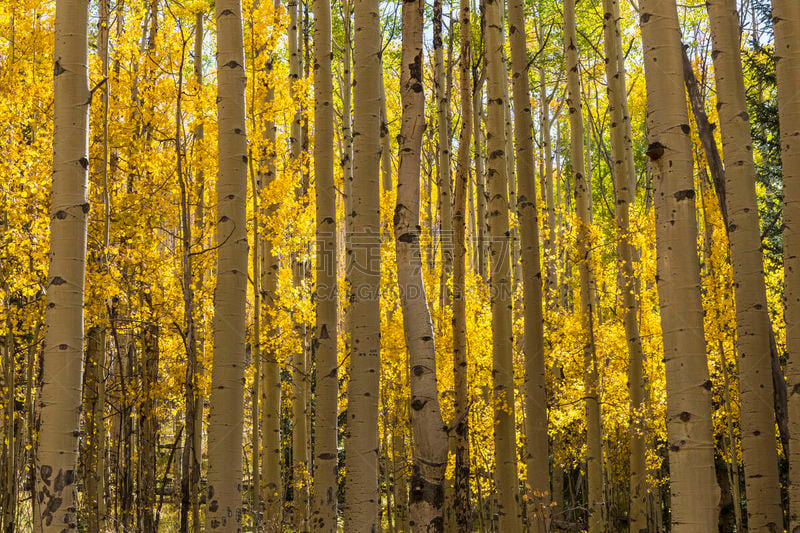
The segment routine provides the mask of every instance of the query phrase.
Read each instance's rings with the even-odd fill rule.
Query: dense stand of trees
[[[800,531],[800,262],[800,145],[800,4],[793,0],[638,1],[516,0],[500,1],[246,0],[26,1],[0,4],[0,138],[5,156],[0,168],[0,296],[0,518],[3,531],[532,531]]]

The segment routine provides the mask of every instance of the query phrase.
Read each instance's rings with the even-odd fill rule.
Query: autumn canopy
[[[800,2],[796,0],[403,0],[0,0],[0,530],[7,532],[490,532],[687,533],[800,531]]]

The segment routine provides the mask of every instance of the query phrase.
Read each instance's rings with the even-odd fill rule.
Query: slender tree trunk
[[[545,248],[544,269],[545,267],[544,292],[549,307],[558,304],[557,286],[556,215],[556,207],[554,197],[552,150],[551,138],[550,99],[547,94],[546,80],[544,68],[539,68],[540,91],[539,95],[541,110],[541,140],[544,162],[543,167],[544,189],[543,194],[546,219],[546,230],[544,242]]]
[[[250,490],[250,512],[255,528],[259,529],[262,515],[261,502],[263,502],[261,475],[261,455],[260,451],[261,437],[261,390],[263,350],[261,340],[261,312],[262,308],[261,273],[262,262],[261,249],[261,226],[262,222],[260,201],[263,185],[261,173],[254,172],[252,154],[248,152],[248,165],[250,170],[253,218],[253,241],[251,259],[252,269],[253,301],[253,329],[251,342],[252,350],[253,382],[251,393],[251,443],[252,451]]]
[[[451,188],[451,178],[450,127],[448,118],[449,94],[445,79],[445,66],[443,46],[442,15],[442,0],[433,0],[433,39],[434,61],[434,94],[437,112],[437,182],[440,222],[440,241],[442,262],[441,281],[441,296],[442,308],[439,315],[444,316],[446,308],[450,305],[451,295],[447,285],[452,273],[453,251]],[[424,83],[421,75],[419,83]]]
[[[262,494],[265,500],[264,518],[262,524],[267,532],[279,532],[283,519],[283,489],[281,465],[281,389],[280,365],[277,356],[277,346],[273,343],[269,343],[264,351],[262,362],[262,395],[261,406],[262,447],[263,453],[261,478],[263,485]],[[274,256],[272,239],[266,234],[261,244],[261,283],[262,299],[265,305],[265,328],[268,338],[274,338],[278,333],[275,324],[277,308],[278,259]],[[276,139],[277,135],[274,113],[267,113],[263,134],[264,138],[264,150],[259,164],[264,177],[263,181],[264,187],[270,187],[276,179],[277,167]],[[265,67],[267,84],[265,103],[265,109],[272,109],[274,98],[274,88],[272,80],[272,73],[275,56],[271,54],[267,56]],[[266,221],[274,216],[275,204],[268,204],[263,207]],[[274,27],[278,25],[278,0],[274,1]]]
[[[724,452],[729,481],[736,531],[742,531],[741,503],[738,458],[739,454],[734,429],[734,415],[731,400],[729,371],[724,339],[720,339],[717,344],[721,359],[720,364],[723,377],[723,403],[725,407],[726,428],[727,430],[724,442]],[[707,267],[706,276],[711,280],[716,279],[717,273],[712,257],[713,224],[708,214],[706,199],[708,176],[705,167],[701,167],[699,180],[701,195],[700,199],[704,230],[703,262]],[[717,310],[714,317],[718,324],[723,320],[720,310],[724,308],[724,304],[721,300],[719,291],[715,286],[711,296],[714,307]],[[724,335],[728,334],[726,325],[722,325]]]
[[[473,111],[471,88],[471,16],[469,0],[460,0],[459,13],[460,38],[459,73],[459,90],[461,113],[461,128],[458,147],[453,218],[454,227],[453,308],[452,326],[453,330],[454,414],[453,430],[455,455],[454,476],[454,490],[451,506],[456,528],[460,531],[468,531],[472,528],[470,485],[469,411],[467,324],[465,279],[467,250],[466,243],[467,226],[465,218],[467,207],[467,197],[470,192],[469,182],[470,164],[470,144],[472,139]]]
[[[83,447],[85,470],[85,493],[88,523],[87,530],[91,533],[98,533],[105,530],[104,502],[105,436],[105,428],[103,419],[105,396],[104,386],[105,362],[105,329],[100,326],[94,326],[87,333],[86,368],[84,391],[86,414],[86,430],[87,440]]]
[[[214,359],[212,371],[211,409],[208,442],[209,469],[206,520],[207,530],[234,530],[240,527],[242,512],[242,448],[244,408],[243,395],[246,331],[246,302],[248,245],[246,232],[247,148],[244,92],[246,79],[244,65],[242,14],[240,0],[218,0],[215,7],[217,24],[218,102],[218,155],[217,206],[218,218],[216,234],[218,253],[214,325]]]
[[[658,255],[658,278],[666,373],[668,430],[672,529],[675,533],[717,530],[719,493],[714,470],[714,445],[711,415],[710,390],[703,325],[699,265],[696,246],[697,230],[689,121],[683,82],[680,31],[675,0],[641,0],[641,28],[645,57],[645,70],[648,100],[649,156],[657,173],[656,204],[656,243]]]
[[[141,367],[141,389],[142,401],[138,431],[139,435],[139,446],[138,453],[140,458],[142,471],[139,482],[139,503],[141,510],[140,525],[144,531],[156,531],[155,515],[156,479],[156,450],[158,442],[158,421],[156,411],[157,406],[154,391],[154,385],[158,383],[159,345],[159,327],[156,323],[146,324],[143,333],[143,345]]]
[[[420,168],[422,139],[426,125],[424,116],[423,61],[422,49],[423,33],[423,0],[403,3],[402,24],[401,95],[403,109],[401,130],[398,140],[400,157],[398,171],[398,193],[394,219],[398,275],[405,336],[409,357],[411,397],[411,423],[413,434],[413,470],[411,478],[410,516],[413,532],[444,532],[444,478],[448,449],[448,437],[439,407],[436,374],[436,356],[432,321],[423,284],[420,243]],[[449,195],[442,198],[449,204]]]
[[[800,415],[800,323],[800,108],[797,104],[797,98],[800,93],[800,5],[792,0],[772,0],[773,14],[780,128],[784,199],[783,204],[784,269],[786,341],[788,359],[787,372],[789,395],[789,427],[791,439],[788,452],[789,468],[789,503],[790,517],[789,532],[800,533]]]
[[[698,133],[706,158],[706,162],[709,168],[714,184],[714,188],[720,207],[723,220],[727,229],[728,223],[725,174],[714,133],[715,125],[710,122],[705,110],[705,102],[685,47],[682,47],[683,75]]]
[[[594,302],[592,291],[594,280],[592,265],[590,238],[591,212],[591,192],[585,169],[583,108],[581,99],[575,13],[576,0],[564,0],[565,47],[570,131],[570,157],[578,225],[577,238],[577,254],[580,277],[581,317],[583,340],[585,399],[587,423],[587,448],[586,453],[589,514],[589,532],[594,533],[606,530],[606,508],[604,500],[603,465],[600,410],[599,401],[599,382],[594,339]]]
[[[306,417],[308,413],[306,392],[307,386],[307,356],[305,348],[305,335],[306,325],[302,319],[295,317],[294,324],[296,343],[291,369],[292,379],[292,483],[293,508],[292,519],[296,531],[305,531],[307,527],[309,500],[310,462],[306,452],[307,448],[308,434],[306,426]],[[290,94],[296,102],[299,98],[299,84],[302,74],[300,39],[300,6],[298,0],[291,0],[286,4],[289,13],[288,40]],[[303,201],[303,185],[300,176],[302,171],[304,146],[303,123],[303,111],[298,103],[291,125],[291,159],[289,164],[297,184],[295,191],[298,203]],[[296,287],[301,285],[304,275],[305,264],[296,255],[292,260],[293,279]]]
[[[311,526],[316,531],[335,531],[337,524],[338,481],[337,476],[338,450],[338,429],[337,303],[338,299],[336,288],[337,262],[335,190],[333,167],[334,125],[332,55],[332,28],[330,0],[313,0],[312,7],[314,15],[314,66],[315,112],[314,173],[316,180],[317,260],[316,265],[316,320],[315,343],[316,365],[315,452]]]
[[[508,21],[512,70],[516,151],[516,163],[518,191],[516,204],[521,240],[524,333],[523,348],[525,359],[525,425],[527,445],[525,456],[527,471],[527,483],[532,513],[531,531],[544,533],[547,529],[547,512],[550,500],[549,449],[547,430],[548,423],[545,384],[544,337],[542,299],[542,281],[540,259],[538,217],[536,202],[536,186],[535,157],[533,145],[533,122],[530,101],[528,52],[527,48],[524,13],[522,0],[510,0],[508,6]]]
[[[502,54],[503,41],[502,4],[495,0],[486,0],[484,36],[487,71],[487,138],[488,166],[487,177],[489,196],[488,214],[489,250],[491,261],[490,285],[493,341],[494,436],[495,448],[495,483],[498,496],[499,528],[504,531],[518,531],[521,525],[518,503],[519,499],[516,448],[513,355],[511,259],[510,255],[508,182],[506,145],[504,132],[506,103],[504,87],[507,83]]]
[[[623,318],[628,354],[628,384],[630,396],[630,454],[629,458],[630,478],[630,507],[628,515],[631,532],[637,533],[647,530],[647,474],[645,456],[646,415],[644,400],[644,357],[638,322],[638,302],[635,292],[635,277],[633,267],[634,250],[631,241],[629,222],[630,207],[635,197],[635,174],[630,174],[634,167],[631,139],[626,134],[630,121],[628,112],[624,60],[621,56],[620,12],[618,0],[603,0],[603,15],[606,74],[611,121],[612,176],[614,181],[618,266],[622,292]]]
[[[740,377],[739,384],[741,437],[747,499],[748,527],[752,530],[780,530],[784,526],[778,475],[777,443],[775,438],[770,343],[770,323],[767,304],[757,200],[755,188],[756,170],[754,165],[739,41],[739,18],[734,0],[709,0],[706,4],[711,24],[714,66],[723,150],[726,163],[726,196],[731,262],[736,304],[737,346]]]
[[[194,533],[200,533],[201,526],[200,513],[200,489],[204,399],[201,395],[197,393],[199,381],[203,370],[199,360],[200,356],[204,354],[204,326],[202,314],[196,318],[195,329],[195,340],[197,363],[194,370],[194,406],[193,411],[194,417],[191,450],[191,455],[189,459],[189,499],[191,504],[192,520],[192,529]],[[206,242],[205,213],[205,176],[201,168],[195,174],[195,185],[197,196],[197,204],[195,208],[195,224],[198,242]],[[195,79],[198,89],[203,86],[203,38],[204,30],[203,21],[205,14],[201,11],[196,14],[194,49],[193,53],[194,73]],[[198,120],[194,128],[195,146],[199,148],[203,144],[204,133],[203,120]],[[202,288],[204,284],[205,272],[202,268],[198,274],[197,286]]]
[[[354,99],[356,103],[354,122],[352,208],[346,215],[350,218],[351,264],[353,268],[348,273],[350,285],[351,346],[347,420],[346,455],[345,531],[367,532],[378,529],[378,427],[380,340],[380,213],[379,196],[380,136],[380,57],[381,45],[378,0],[361,0],[355,4],[354,21]]]
[[[393,186],[392,169],[391,139],[389,134],[388,123],[388,116],[387,103],[385,89],[385,77],[381,74],[381,131],[381,146],[382,150],[381,155],[381,180],[384,194],[392,190]],[[383,72],[383,64],[380,71]]]
[[[86,402],[86,436],[84,464],[86,465],[85,496],[87,502],[88,518],[87,530],[91,533],[98,533],[106,529],[105,482],[105,435],[104,412],[105,397],[106,339],[105,326],[96,326],[87,333],[87,345],[85,368],[84,395]],[[101,131],[102,145],[102,157],[93,162],[93,169],[101,181],[103,208],[103,249],[98,252],[99,269],[108,272],[108,261],[107,252],[110,242],[110,192],[108,179],[109,131],[109,28],[110,6],[106,0],[100,0],[97,7],[99,15],[97,41],[98,56],[101,64],[101,72],[105,81],[101,89],[101,98],[103,126]]]
[[[41,515],[33,519],[41,522],[44,533],[77,530],[76,508],[78,435],[80,416],[84,329],[83,322],[84,279],[86,262],[86,243],[88,212],[88,118],[89,104],[88,71],[88,0],[58,0],[56,7],[54,64],[54,97],[53,178],[49,264],[42,371],[41,412],[35,480]]]
[[[394,483],[393,495],[395,519],[395,532],[404,532],[408,530],[408,500],[407,477],[407,462],[404,419],[406,406],[404,401],[397,398],[395,406],[395,415],[393,419],[392,440]]]
[[[195,305],[192,246],[193,240],[193,223],[190,210],[191,194],[183,169],[182,125],[181,102],[183,73],[181,68],[179,72],[178,101],[176,109],[175,144],[178,180],[181,191],[182,278],[185,322],[184,341],[187,355],[184,389],[184,443],[181,460],[181,505],[180,516],[182,533],[188,532],[189,514],[192,498],[192,491],[197,489],[192,481],[194,467],[199,468],[194,447],[195,433],[201,429],[196,426],[196,396],[195,388],[197,368],[197,330],[195,312]],[[198,76],[198,68],[202,69],[200,58],[202,53],[202,15],[198,14],[196,18],[194,51],[195,75],[198,86],[202,76],[202,70]]]
[[[481,119],[483,104],[483,92],[482,88],[483,82],[483,76],[479,75],[477,67],[473,69],[473,126],[474,148],[474,161],[476,188],[476,223],[477,229],[476,258],[477,272],[483,280],[487,280],[487,264],[488,264],[486,235],[487,215],[487,204],[486,177],[484,170],[484,158],[483,149],[485,144],[481,128]]]

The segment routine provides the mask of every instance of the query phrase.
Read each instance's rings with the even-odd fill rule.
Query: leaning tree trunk
[[[525,452],[525,459],[527,470],[527,489],[529,493],[533,521],[530,525],[531,532],[544,532],[547,528],[546,518],[550,499],[549,455],[547,405],[545,386],[544,329],[538,219],[536,200],[536,178],[533,139],[533,123],[529,85],[529,66],[525,27],[525,19],[522,0],[510,0],[508,7],[508,20],[511,55],[514,107],[514,129],[516,145],[517,209],[521,241],[520,255],[522,266],[524,336],[523,347],[525,358],[525,403],[527,448]]]
[[[40,400],[41,409],[35,480],[41,515],[35,518],[45,533],[77,530],[76,508],[78,439],[80,418],[84,326],[83,322],[84,284],[88,211],[88,122],[89,100],[88,75],[88,0],[57,0],[55,30],[53,169],[49,265]]]
[[[714,68],[717,91],[717,109],[720,121],[725,168],[728,232],[736,309],[737,344],[739,372],[740,421],[748,516],[748,528],[754,531],[783,529],[783,519],[778,468],[770,345],[770,321],[767,303],[757,199],[755,187],[756,177],[740,52],[739,21],[735,0],[708,0],[706,4],[711,24]]]
[[[602,464],[602,444],[599,396],[599,382],[594,339],[594,301],[592,290],[594,283],[591,255],[590,236],[591,214],[591,192],[585,171],[584,136],[584,125],[581,100],[575,10],[577,0],[564,0],[564,31],[570,130],[570,158],[577,216],[577,258],[580,277],[581,318],[583,338],[585,401],[587,424],[587,438],[586,461],[588,492],[589,533],[604,531],[606,526]]]
[[[715,477],[710,388],[703,325],[699,264],[697,253],[697,228],[693,182],[693,164],[688,113],[682,75],[680,28],[675,0],[641,0],[641,30],[645,56],[645,68],[648,102],[649,157],[657,174],[655,199],[658,282],[666,374],[667,410],[667,435],[669,443],[669,455],[672,532],[717,531],[719,492]]]
[[[466,223],[467,197],[469,193],[470,145],[472,139],[473,113],[470,72],[471,66],[471,21],[469,0],[460,0],[459,15],[460,35],[459,90],[461,110],[461,128],[458,147],[453,216],[454,239],[453,244],[453,315],[452,319],[453,337],[454,405],[453,423],[455,460],[454,469],[454,492],[451,504],[456,526],[459,531],[469,531],[471,526],[469,423],[468,354],[465,279],[467,249],[466,244],[467,227]]]
[[[788,452],[789,466],[789,502],[790,518],[789,531],[793,533],[800,532],[800,415],[800,323],[800,106],[797,101],[800,90],[800,4],[793,0],[772,0],[773,14],[780,128],[784,200],[783,207],[784,269],[786,337],[788,358],[787,373],[789,394],[789,414],[790,444]]]
[[[348,399],[346,451],[345,531],[366,532],[378,529],[379,502],[378,497],[378,426],[380,339],[380,192],[379,177],[380,155],[380,63],[381,42],[378,0],[361,0],[354,5],[354,91],[355,108],[353,128],[353,170],[351,210],[346,214],[350,219],[350,234],[346,237],[354,242],[350,250],[352,269],[347,273],[350,284],[350,323],[351,335],[350,380],[348,386]]]
[[[412,529],[416,532],[444,532],[444,478],[448,452],[448,436],[439,407],[436,373],[436,356],[432,321],[423,284],[420,243],[420,175],[422,138],[426,125],[424,114],[423,61],[422,47],[423,35],[423,0],[403,3],[402,20],[402,45],[400,90],[403,107],[401,129],[398,139],[399,153],[397,200],[394,217],[398,276],[405,336],[409,357],[411,398],[410,418],[413,435],[413,465],[409,506]]]
[[[316,180],[316,220],[317,224],[316,247],[316,351],[315,458],[311,525],[314,531],[335,531],[338,495],[337,465],[338,461],[337,439],[338,390],[337,339],[337,298],[336,283],[337,271],[336,218],[336,191],[334,181],[334,127],[332,53],[332,28],[330,0],[313,0],[312,6],[314,17],[314,86],[315,94],[314,117],[315,133],[314,152],[314,173]]]
[[[620,276],[623,307],[623,318],[628,354],[628,372],[630,400],[630,453],[629,458],[630,478],[629,515],[630,531],[636,533],[647,530],[647,499],[645,443],[644,358],[638,322],[638,302],[635,292],[635,278],[633,266],[634,249],[630,239],[629,212],[635,197],[635,181],[633,154],[631,140],[627,133],[630,121],[627,104],[626,77],[621,49],[620,17],[618,0],[603,0],[604,15],[603,19],[606,62],[606,74],[611,121],[612,170],[615,196],[615,214],[618,266]]]
[[[218,0],[216,4],[218,84],[218,159],[216,240],[218,249],[217,278],[214,306],[214,356],[211,381],[211,409],[208,435],[208,455],[209,465],[206,522],[207,530],[234,530],[240,528],[242,512],[242,446],[244,423],[244,387],[246,320],[245,312],[248,269],[248,254],[246,208],[247,186],[247,147],[244,92],[246,81],[244,64],[241,0]]]
[[[512,316],[512,293],[509,215],[507,158],[505,136],[505,86],[507,82],[503,58],[503,45],[502,4],[497,0],[486,0],[484,36],[487,71],[487,149],[488,155],[487,182],[489,195],[488,214],[491,307],[492,316],[494,409],[495,475],[498,505],[499,527],[501,531],[517,531],[521,526],[518,504],[519,500],[515,424]]]

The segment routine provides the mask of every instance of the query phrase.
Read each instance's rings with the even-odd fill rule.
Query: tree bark
[[[508,177],[505,131],[505,87],[507,80],[502,54],[503,41],[502,4],[497,0],[485,0],[485,15],[484,38],[487,69],[487,149],[488,155],[487,182],[489,195],[487,228],[489,233],[490,279],[493,349],[493,387],[495,462],[495,483],[498,499],[499,529],[505,531],[518,531],[521,525],[518,503],[519,499],[515,425],[512,312],[511,247],[509,221]]]
[[[316,325],[315,338],[316,370],[315,452],[311,526],[314,531],[335,531],[337,522],[338,481],[337,474],[338,452],[338,427],[337,303],[338,299],[336,288],[337,263],[335,187],[334,180],[334,127],[332,53],[332,28],[330,0],[313,0],[312,6],[314,17],[314,84],[315,96],[314,119],[315,130],[314,155],[314,173],[316,180],[316,218],[317,224],[316,247]]]
[[[268,343],[265,347],[262,362],[261,418],[263,455],[261,480],[263,485],[262,492],[265,501],[262,525],[266,531],[273,533],[280,531],[283,520],[283,495],[281,445],[281,370],[275,343]],[[268,338],[274,338],[278,332],[275,323],[278,304],[277,289],[279,265],[278,258],[274,255],[272,238],[265,234],[260,249],[262,265],[260,270],[262,298],[264,303],[265,323],[264,328]],[[276,129],[274,113],[267,113],[263,132],[264,144],[262,156],[259,163],[260,171],[264,175],[263,184],[265,188],[271,187],[277,176]],[[265,66],[267,85],[265,97],[265,109],[271,109],[274,101],[274,89],[273,70],[275,54],[268,54]],[[263,206],[265,220],[269,221],[274,215],[277,206],[271,203]],[[274,7],[273,32],[279,25],[279,2],[275,0]]]
[[[104,381],[105,369],[105,329],[101,326],[94,326],[87,333],[86,367],[84,389],[86,425],[86,441],[83,448],[85,469],[85,493],[89,533],[98,533],[105,530],[104,476],[105,472],[105,428],[104,423],[105,385]]]
[[[156,478],[156,450],[158,442],[158,422],[153,387],[158,381],[159,347],[159,326],[154,323],[146,324],[142,334],[143,340],[143,345],[141,365],[141,391],[142,399],[138,432],[139,436],[139,446],[138,453],[141,464],[141,474],[139,480],[139,507],[141,511],[139,522],[144,531],[156,531],[155,514]]]
[[[465,280],[467,248],[466,244],[467,226],[465,218],[467,214],[467,197],[470,192],[469,182],[470,166],[470,144],[472,140],[473,108],[471,88],[471,13],[469,0],[460,0],[459,11],[460,39],[459,70],[459,94],[461,110],[461,128],[458,145],[453,218],[454,239],[453,274],[453,315],[452,319],[453,337],[454,409],[453,431],[455,456],[454,473],[454,491],[451,506],[456,528],[460,531],[470,531],[471,525],[469,423],[468,354]]]
[[[630,208],[635,198],[635,185],[636,181],[631,140],[627,133],[630,128],[630,118],[628,112],[626,74],[621,48],[619,0],[603,0],[604,18],[603,16],[606,74],[611,121],[612,176],[614,184],[618,266],[622,292],[623,316],[628,355],[628,385],[630,397],[630,445],[629,466],[630,470],[629,497],[630,506],[628,515],[631,532],[647,531],[647,472],[645,452],[646,416],[644,398],[644,357],[638,321],[638,305],[633,264],[634,249],[631,240],[629,221]]]
[[[545,386],[544,331],[538,216],[536,201],[536,186],[535,157],[533,145],[533,122],[529,84],[529,64],[526,38],[524,9],[522,0],[510,0],[508,6],[508,23],[511,48],[512,88],[514,103],[514,130],[516,145],[516,171],[518,190],[516,207],[521,237],[520,252],[522,271],[524,333],[523,346],[525,361],[525,389],[526,441],[525,460],[527,471],[527,487],[532,513],[531,532],[546,532],[550,495],[548,424]]]
[[[397,202],[394,215],[398,277],[406,343],[409,356],[411,399],[410,421],[413,433],[413,469],[411,477],[410,516],[413,532],[444,532],[444,477],[448,451],[448,437],[439,406],[436,373],[436,356],[433,325],[423,283],[420,244],[420,175],[422,138],[426,125],[424,116],[423,61],[422,49],[423,33],[423,0],[403,3],[402,21],[401,96],[403,109],[400,135],[398,139],[400,157],[398,171]],[[449,203],[449,195],[439,197]]]
[[[552,155],[550,107],[550,99],[547,94],[545,71],[540,66],[539,71],[540,90],[539,95],[541,110],[540,114],[541,126],[541,143],[542,147],[544,190],[542,196],[544,200],[545,216],[545,224],[546,228],[544,242],[545,249],[544,266],[545,270],[544,285],[544,293],[549,307],[559,304],[557,289],[557,257],[556,242],[557,238],[556,217],[556,208],[554,194],[554,184]]]
[[[714,188],[721,210],[723,220],[727,229],[728,223],[725,173],[722,162],[713,133],[715,125],[711,123],[706,113],[704,100],[690,60],[685,47],[682,47],[683,75],[698,133],[706,157],[706,161],[714,183]]]
[[[788,452],[789,468],[789,532],[800,533],[800,415],[800,323],[800,108],[797,104],[797,96],[800,92],[800,4],[791,0],[772,0],[775,47],[784,200],[783,205],[784,271],[787,365],[790,444]]]
[[[196,427],[197,415],[196,411],[197,397],[195,390],[197,375],[198,348],[196,324],[192,246],[194,225],[190,212],[191,193],[184,175],[182,166],[183,150],[181,139],[182,130],[181,100],[183,73],[179,71],[178,102],[176,109],[175,144],[178,180],[181,191],[181,218],[180,223],[182,242],[182,284],[185,322],[184,341],[186,352],[186,371],[184,385],[184,443],[181,459],[181,490],[180,527],[182,532],[188,532],[189,512],[192,501],[192,495],[197,489],[197,484],[192,481],[199,480],[199,463],[195,448],[196,432],[203,430]],[[201,62],[203,35],[202,14],[198,13],[196,17],[194,51],[195,79],[199,86],[202,80],[202,66]],[[197,141],[197,130],[195,136]]]
[[[54,116],[52,201],[50,209],[50,246],[45,319],[45,337],[42,359],[41,411],[35,480],[41,515],[35,518],[45,533],[77,530],[76,510],[78,437],[79,433],[84,332],[83,319],[84,280],[86,263],[86,243],[88,212],[88,123],[89,99],[88,76],[88,0],[58,0],[56,6],[54,64]]]
[[[378,0],[363,0],[355,3],[354,20],[354,89],[355,111],[353,127],[353,163],[352,208],[346,215],[350,218],[351,270],[347,272],[350,288],[351,346],[347,420],[346,455],[345,531],[368,532],[378,528],[378,421],[380,341],[380,201],[379,171],[380,161],[380,61],[381,44]]]
[[[450,129],[448,108],[450,104],[449,91],[445,79],[445,65],[443,45],[442,16],[442,0],[433,0],[433,40],[434,62],[434,95],[436,103],[437,117],[437,185],[440,222],[440,240],[442,267],[440,283],[442,307],[439,314],[443,316],[450,304],[451,296],[448,282],[452,273],[453,251],[451,188],[451,174]]]
[[[683,83],[680,32],[675,0],[641,0],[641,28],[645,57],[645,72],[648,100],[649,156],[657,173],[655,202],[659,297],[666,372],[667,407],[667,430],[669,453],[672,530],[676,533],[717,530],[719,493],[714,470],[714,446],[711,413],[710,390],[703,325],[703,312],[700,291],[700,277],[696,243],[697,230],[689,120]]]
[[[481,118],[483,106],[483,76],[479,75],[477,66],[473,70],[473,127],[474,149],[474,167],[476,187],[476,216],[477,238],[475,256],[476,270],[482,280],[486,281],[488,264],[486,235],[487,215],[487,204],[486,177],[484,169],[484,150],[485,142],[481,128]]]
[[[713,48],[712,52],[717,91],[717,108],[720,120],[723,152],[726,162],[726,191],[727,223],[736,309],[737,345],[739,372],[740,421],[749,528],[753,530],[779,530],[784,526],[778,475],[778,461],[774,425],[775,421],[770,344],[770,322],[767,303],[756,190],[756,170],[754,165],[739,41],[739,18],[734,0],[707,0],[706,5],[710,20]]]
[[[218,0],[214,9],[217,22],[218,106],[218,158],[216,243],[218,247],[217,282],[214,303],[214,357],[211,382],[211,409],[208,436],[208,458],[209,462],[206,530],[234,530],[241,527],[242,509],[242,446],[244,423],[244,377],[246,330],[246,298],[248,267],[248,254],[246,210],[247,184],[247,147],[244,92],[246,83],[244,60],[241,0]]]
[[[583,105],[581,101],[579,63],[575,14],[576,0],[564,0],[564,29],[570,135],[570,158],[577,217],[577,259],[580,278],[581,320],[583,334],[584,378],[587,433],[586,463],[588,487],[588,520],[590,533],[605,531],[607,527],[604,494],[601,424],[599,397],[599,383],[594,336],[594,300],[592,292],[594,284],[590,241],[591,211],[591,192],[585,169]]]

